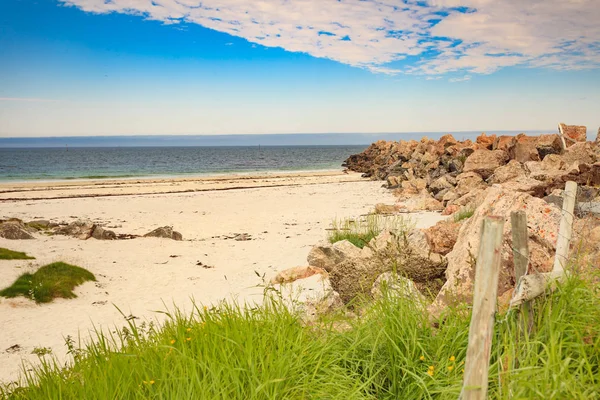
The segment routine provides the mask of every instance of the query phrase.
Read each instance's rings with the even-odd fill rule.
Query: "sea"
[[[17,138],[0,138],[0,181],[35,181],[159,177],[186,177],[226,174],[249,174],[259,172],[341,170],[343,161],[351,155],[361,152],[371,143],[377,140],[398,140],[419,139],[426,136],[437,140],[443,133],[425,133],[373,134],[309,134],[194,136],[174,136],[170,135],[154,136],[85,137]],[[475,139],[479,132],[461,132],[454,134],[457,139]],[[489,133],[506,134],[516,133],[503,131]]]

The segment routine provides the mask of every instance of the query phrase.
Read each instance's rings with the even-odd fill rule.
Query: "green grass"
[[[94,281],[96,280],[93,274],[82,268],[61,262],[57,262],[42,267],[33,274],[27,273],[22,275],[9,287],[0,292],[0,296],[11,298],[19,296],[23,296],[31,299],[38,303],[47,303],[58,297],[65,298],[76,298],[73,288],[87,281]]]
[[[80,351],[70,346],[76,360],[67,370],[49,357],[43,357],[41,366],[27,372],[21,385],[4,389],[4,397],[15,399],[259,399],[456,399],[460,391],[468,338],[469,316],[462,310],[449,310],[440,326],[434,329],[428,322],[426,313],[415,303],[399,298],[385,298],[366,309],[361,318],[349,321],[351,329],[341,331],[332,328],[335,321],[324,319],[318,325],[306,326],[277,303],[268,302],[264,307],[251,309],[225,305],[214,309],[196,309],[192,316],[169,314],[168,322],[162,327],[138,325],[131,321],[126,329],[108,336],[99,333],[96,341]],[[571,278],[550,296],[535,301],[533,305],[534,328],[531,334],[520,336],[517,329],[519,317],[515,311],[496,318],[489,382],[489,399],[595,399],[600,391],[600,302],[598,285],[576,278]]]
[[[470,218],[474,214],[475,210],[472,208],[461,208],[460,210],[456,212],[453,216],[454,222],[459,222],[466,219]]]
[[[328,238],[329,242],[333,243],[344,240],[347,240],[357,247],[362,248],[383,231],[388,230],[395,232],[400,232],[408,230],[411,222],[400,216],[390,216],[370,214],[357,220],[351,219],[347,219],[339,221],[337,220],[332,223],[332,230],[329,231]]]
[[[5,248],[0,248],[0,260],[24,260],[35,259],[35,258],[27,255],[26,253],[22,252],[13,251]]]

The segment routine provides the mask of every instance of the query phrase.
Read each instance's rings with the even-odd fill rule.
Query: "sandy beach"
[[[379,182],[362,179],[359,174],[328,171],[305,173],[138,180],[25,183],[0,184],[0,217],[14,217],[26,220],[43,218],[56,222],[69,222],[79,219],[89,219],[119,233],[142,235],[160,226],[170,225],[183,234],[183,241],[152,238],[110,241],[84,240],[69,237],[36,235],[36,240],[0,240],[0,246],[27,253],[37,258],[30,261],[1,261],[0,287],[7,287],[20,275],[52,262],[62,261],[83,267],[94,273],[98,281],[85,283],[76,289],[77,299],[59,299],[49,304],[39,305],[23,298],[11,299],[0,298],[0,320],[3,328],[0,337],[0,381],[8,382],[17,378],[22,360],[35,362],[38,357],[30,353],[37,347],[47,347],[61,360],[66,360],[65,336],[88,338],[93,326],[112,330],[126,323],[115,306],[140,321],[160,319],[163,314],[155,313],[173,305],[189,311],[192,299],[201,304],[210,304],[225,299],[236,299],[240,302],[260,302],[262,295],[261,280],[256,273],[270,277],[280,270],[305,264],[310,247],[326,237],[326,230],[334,219],[357,217],[372,210],[376,203],[392,203],[396,200]],[[436,213],[411,214],[418,226],[425,227],[445,218]],[[230,238],[239,233],[247,233],[252,240],[238,241]],[[17,344],[17,350],[8,350]]]

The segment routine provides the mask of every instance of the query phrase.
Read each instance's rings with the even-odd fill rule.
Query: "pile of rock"
[[[493,183],[537,197],[549,196],[555,189],[562,189],[566,181],[571,180],[581,185],[595,186],[600,184],[600,142],[586,142],[585,127],[561,125],[559,130],[564,134],[501,136],[481,134],[474,143],[470,140],[459,142],[451,135],[445,135],[437,141],[425,138],[418,142],[413,140],[396,142],[378,141],[361,153],[349,157],[343,165],[350,170],[362,172],[365,177],[387,181],[387,187],[396,191],[407,211],[448,209],[450,212],[464,206],[475,206],[483,200],[486,191]]]
[[[50,235],[63,235],[85,240],[92,238],[99,240],[107,240],[130,239],[138,237],[138,235],[124,234],[117,234],[113,231],[105,228],[89,220],[77,220],[70,223],[63,222],[59,224],[44,220],[34,220],[29,222],[25,222],[16,218],[11,218],[7,220],[0,220],[0,237],[12,240],[21,240],[36,239],[32,234],[40,232]],[[166,238],[181,241],[183,238],[180,232],[174,231],[171,226],[163,226],[148,233],[143,237],[151,237]]]

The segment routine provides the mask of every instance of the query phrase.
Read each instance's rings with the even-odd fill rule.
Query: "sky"
[[[154,0],[0,0],[0,138],[15,137],[146,135],[191,135],[336,133],[447,132],[507,130],[555,130],[558,122],[588,126],[588,136],[594,139],[600,120],[600,0]]]

